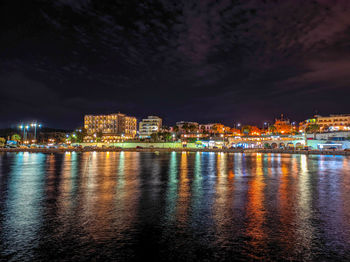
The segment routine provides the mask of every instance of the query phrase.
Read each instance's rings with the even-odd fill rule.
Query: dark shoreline
[[[87,149],[83,148],[79,149],[53,149],[31,148],[0,148],[0,152],[19,152],[42,153],[54,153],[77,152],[134,152],[196,152],[212,152],[235,153],[272,153],[295,154],[318,155],[341,155],[350,156],[350,151],[335,151],[329,150],[325,151],[311,150],[293,150],[285,149],[287,150],[279,149],[206,149],[184,148],[124,148],[120,149],[108,148],[91,148]]]

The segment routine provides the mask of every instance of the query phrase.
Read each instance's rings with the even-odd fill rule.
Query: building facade
[[[156,133],[160,131],[162,127],[162,119],[156,116],[148,116],[147,118],[143,119],[142,120],[139,124],[139,134],[140,138],[148,138],[154,133]]]
[[[341,131],[350,130],[350,114],[340,114],[338,115],[323,116],[317,115],[315,117],[317,126],[318,124],[319,126],[321,131]]]
[[[130,139],[136,137],[137,127],[137,121],[135,117],[124,115],[126,114],[116,113],[117,114],[101,115],[85,115],[84,120],[84,127],[87,131],[87,135],[84,141],[89,142],[94,142],[99,139],[102,142],[116,142],[121,139]]]
[[[280,134],[289,134],[296,130],[296,126],[291,124],[289,119],[285,118],[282,113],[282,115],[279,119],[275,119],[275,122],[273,126],[276,128],[276,132]]]

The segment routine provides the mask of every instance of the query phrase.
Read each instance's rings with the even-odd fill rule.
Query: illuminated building
[[[350,130],[350,114],[341,114],[337,115],[323,116],[317,115],[315,116],[316,122],[316,124],[320,126],[320,130],[323,131],[333,131]]]
[[[156,116],[148,116],[148,117],[142,120],[139,124],[139,132],[140,138],[149,138],[152,134],[160,131],[162,127],[162,119]]]
[[[275,119],[274,127],[276,128],[277,133],[284,134],[289,134],[293,131],[295,127],[292,126],[289,119],[284,118],[283,114],[282,114],[280,119]]]
[[[117,114],[103,115],[85,115],[84,120],[84,127],[86,130],[88,135],[84,139],[84,141],[89,142],[94,142],[98,140],[106,142],[108,141],[115,142],[120,139],[127,139],[134,138],[136,134],[137,130],[137,121],[135,117],[124,115],[126,114],[116,113]]]

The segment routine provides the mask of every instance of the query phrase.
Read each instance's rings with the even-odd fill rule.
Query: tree
[[[2,137],[0,137],[0,147],[4,147],[6,142],[6,139]]]
[[[64,133],[58,132],[56,133],[55,134],[54,132],[53,137],[56,143],[65,143],[66,141],[66,134]]]
[[[21,136],[18,134],[14,134],[11,136],[11,140],[13,141],[20,142],[21,140]]]
[[[173,125],[173,130],[176,134],[179,130],[179,127],[176,125],[174,127]]]
[[[163,132],[162,134],[164,141],[166,141],[167,142],[172,140],[172,134],[169,132]]]
[[[78,128],[71,134],[70,135],[68,139],[72,142],[70,143],[82,143],[84,139],[84,138],[87,134],[87,133],[86,129],[85,129],[81,127],[82,128]]]
[[[190,126],[189,124],[188,130],[189,128],[190,132],[195,132],[197,130],[197,126],[193,124],[191,124]]]
[[[87,132],[85,128],[78,128],[75,133],[76,137],[76,142],[78,143],[82,143],[85,137],[86,135],[87,137]]]
[[[265,143],[264,146],[265,150],[266,149],[272,148],[271,147],[269,143]]]
[[[151,140],[154,142],[162,141],[166,142],[167,141],[171,141],[172,139],[172,134],[169,132],[168,132],[164,131],[166,132],[162,132],[152,133],[151,136]]]
[[[319,131],[320,127],[318,124],[311,124],[306,128],[306,132],[309,133],[313,133],[314,135],[314,139],[316,139],[316,133]]]
[[[246,135],[249,135],[251,132],[251,126],[247,125],[246,125],[242,127],[242,133]]]
[[[189,127],[188,123],[184,123],[182,126],[182,128],[185,132],[186,134],[188,132],[189,128]]]
[[[158,132],[156,133],[152,133],[150,137],[153,142],[159,141],[158,140]]]
[[[99,130],[96,134],[96,140],[97,142],[101,142],[103,135],[103,134],[102,130]]]
[[[273,125],[271,125],[271,127],[270,125],[268,129],[270,133],[275,134],[277,132],[277,128]]]
[[[168,126],[162,126],[161,130],[162,129],[164,131],[168,131],[169,133],[170,129]]]

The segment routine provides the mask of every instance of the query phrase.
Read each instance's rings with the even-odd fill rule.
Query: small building
[[[139,134],[140,138],[148,138],[154,133],[155,133],[159,132],[162,128],[162,120],[160,117],[156,116],[148,116],[147,118],[143,119],[142,120],[139,124]]]

